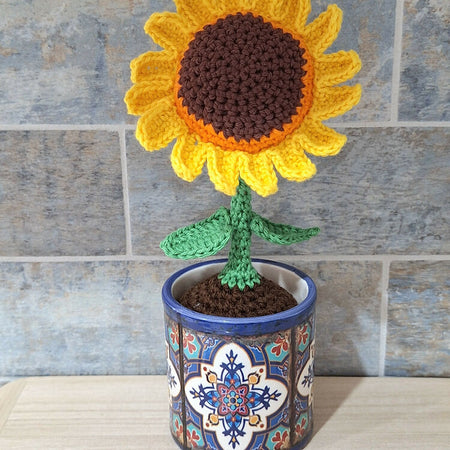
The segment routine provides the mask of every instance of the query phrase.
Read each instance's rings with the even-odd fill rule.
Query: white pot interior
[[[309,289],[306,281],[298,276],[295,272],[279,266],[268,263],[258,262],[252,262],[255,269],[264,277],[272,281],[285,289],[292,294],[299,304],[307,297]],[[215,263],[200,266],[186,272],[182,275],[173,283],[172,290],[172,294],[175,299],[179,298],[185,291],[197,283],[221,271],[226,263]]]

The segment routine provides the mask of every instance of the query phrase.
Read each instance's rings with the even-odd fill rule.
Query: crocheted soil
[[[198,283],[186,291],[178,301],[184,306],[197,312],[211,315],[240,318],[253,317],[273,314],[287,310],[297,305],[295,298],[286,290],[270,280],[262,277],[260,285],[255,285],[253,289],[247,287],[242,291],[236,286],[231,289],[227,286],[222,285],[216,274],[205,280]]]

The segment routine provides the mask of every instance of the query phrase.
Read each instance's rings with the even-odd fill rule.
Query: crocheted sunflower
[[[282,224],[275,224],[253,212],[251,206],[251,189],[264,197],[277,191],[277,178],[274,168],[286,179],[300,182],[312,177],[317,169],[304,152],[319,156],[335,155],[347,141],[345,136],[322,124],[323,120],[342,114],[358,103],[361,93],[361,86],[336,86],[354,76],[362,66],[355,51],[341,51],[330,54],[324,53],[337,37],[342,22],[342,11],[333,4],[313,22],[306,24],[310,8],[310,0],[175,0],[178,13],[154,13],[146,23],[145,30],[164,50],[144,53],[131,62],[131,78],[134,84],[125,97],[129,113],[141,116],[137,125],[136,136],[144,148],[151,151],[163,148],[176,139],[171,156],[174,172],[183,179],[191,182],[200,174],[206,161],[210,179],[218,190],[233,196],[229,209],[222,207],[209,218],[171,233],[160,245],[168,256],[187,259],[214,255],[231,240],[228,262],[219,277],[224,285],[252,288],[261,278],[251,264],[250,245],[252,232],[271,243],[290,244],[308,239],[319,232],[318,228],[304,229]]]
[[[361,93],[360,86],[335,86],[353,77],[360,69],[360,61],[355,51],[341,51],[330,54],[323,54],[338,36],[343,12],[333,4],[313,22],[306,24],[310,8],[310,0],[230,0],[175,0],[178,13],[154,13],[145,25],[145,30],[164,51],[143,53],[131,63],[131,79],[135,84],[128,92],[125,99],[129,113],[141,116],[137,125],[136,136],[143,147],[150,151],[163,148],[176,138],[171,157],[173,169],[183,180],[192,181],[200,174],[206,160],[209,175],[216,188],[228,195],[234,195],[240,178],[262,197],[272,194],[278,189],[274,166],[282,177],[295,181],[303,181],[315,175],[315,167],[303,151],[319,156],[335,155],[345,143],[346,137],[323,125],[322,121],[342,114],[358,103]]]

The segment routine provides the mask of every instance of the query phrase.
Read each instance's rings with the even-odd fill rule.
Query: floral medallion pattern
[[[267,335],[236,338],[218,336],[180,327],[175,321],[166,316],[166,334],[172,435],[181,447],[214,450],[228,449],[239,450],[302,448],[312,431],[312,395],[314,344],[314,319],[313,314],[293,329]]]
[[[214,431],[217,440],[222,448],[248,448],[254,434],[267,430],[268,422],[268,417],[277,412],[286,402],[288,395],[287,386],[281,381],[274,379],[267,379],[264,368],[253,365],[251,359],[243,348],[239,344],[232,343],[222,346],[217,353],[213,364],[201,364],[200,376],[191,378],[186,384],[185,390],[188,401],[195,411],[202,415],[204,429]]]

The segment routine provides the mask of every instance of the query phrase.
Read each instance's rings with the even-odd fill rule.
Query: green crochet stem
[[[251,206],[251,191],[244,181],[240,180],[237,191],[231,202],[230,209],[222,207],[209,217],[201,221],[179,229],[171,233],[161,242],[160,246],[167,256],[180,259],[189,259],[200,258],[215,255],[231,240],[231,246],[227,263],[219,276],[223,285],[227,285],[231,288],[237,285],[242,291],[247,286],[251,288],[260,283],[260,276],[252,266],[250,254],[251,239],[252,233],[269,242],[282,245],[288,245],[306,240],[319,233],[319,227],[304,229],[283,224],[274,223],[253,212]]]
[[[252,231],[251,226],[253,215],[251,204],[251,190],[243,180],[239,179],[239,184],[235,195],[232,199],[230,204],[231,234],[231,246],[226,265],[219,275],[222,285],[227,285],[231,288],[237,285],[241,291],[247,286],[253,288],[255,284],[260,284],[260,276],[251,263],[250,251]]]

